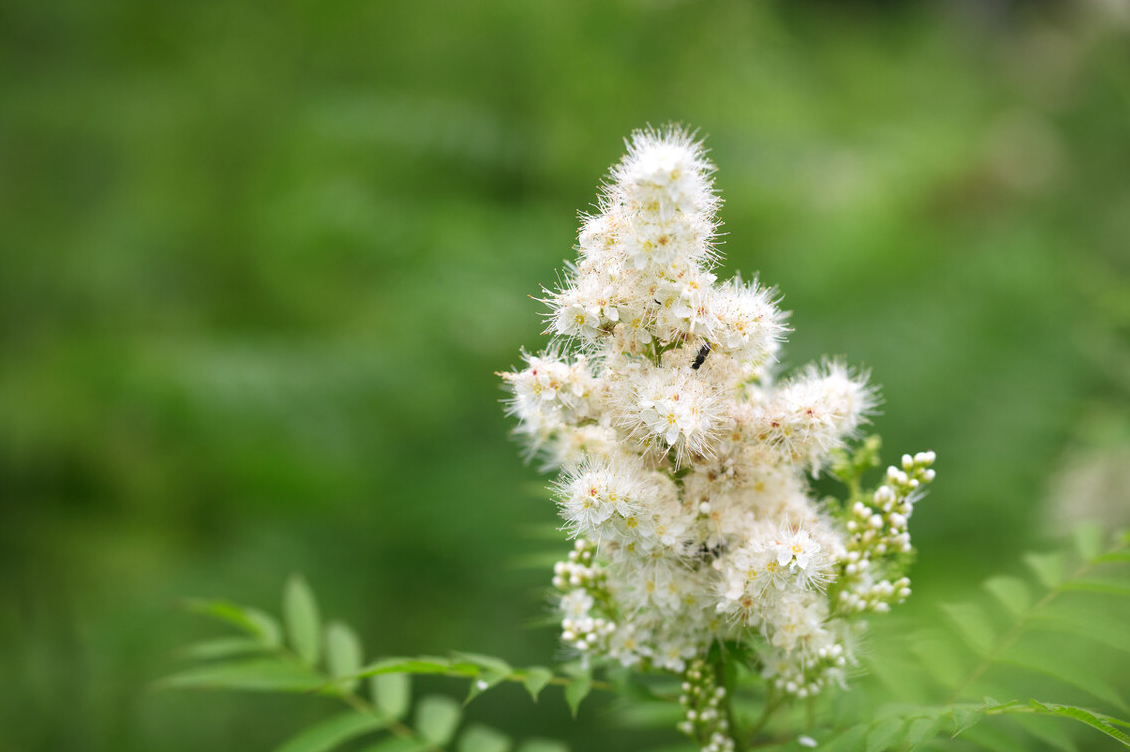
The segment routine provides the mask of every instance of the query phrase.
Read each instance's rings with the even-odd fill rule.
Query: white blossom
[[[879,399],[864,375],[832,360],[777,381],[774,371],[786,328],[776,291],[736,277],[720,285],[714,273],[717,197],[702,146],[683,130],[637,131],[622,162],[614,166],[598,212],[584,219],[578,240],[578,256],[558,290],[545,295],[552,346],[538,355],[525,354],[525,368],[503,375],[519,436],[561,474],[553,489],[573,549],[553,570],[564,643],[586,662],[607,661],[679,672],[700,694],[685,703],[687,716],[680,726],[712,751],[734,748],[718,712],[717,690],[702,670],[709,645],[722,638],[759,646],[763,676],[785,693],[805,698],[844,681],[852,656],[851,619],[859,613],[885,610],[910,595],[910,584],[897,566],[911,550],[908,526],[914,505],[934,476],[932,452],[909,455],[888,471],[877,491],[856,494],[839,512],[817,500],[808,476],[836,463],[846,442],[856,438]]]

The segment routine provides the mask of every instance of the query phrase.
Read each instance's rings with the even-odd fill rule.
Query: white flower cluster
[[[851,655],[847,616],[904,597],[905,584],[873,579],[866,571],[883,572],[882,559],[906,549],[905,524],[916,488],[925,482],[932,456],[921,455],[876,493],[875,507],[841,512],[817,503],[807,483],[859,429],[878,400],[864,376],[836,361],[812,366],[778,384],[772,371],[786,328],[773,291],[736,278],[719,284],[714,272],[717,199],[702,147],[682,129],[635,132],[627,156],[612,170],[598,214],[586,218],[579,234],[578,259],[559,290],[545,294],[554,346],[536,355],[524,354],[525,368],[503,375],[520,434],[560,477],[553,487],[575,549],[555,570],[565,642],[588,660],[604,659],[683,672],[703,659],[716,639],[745,640],[760,646],[762,668],[784,691],[803,696],[842,678]]]

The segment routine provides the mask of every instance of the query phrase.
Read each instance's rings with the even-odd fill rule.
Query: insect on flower
[[[709,343],[705,343],[700,349],[691,366],[692,370],[698,370],[704,363],[711,350],[711,347]]]

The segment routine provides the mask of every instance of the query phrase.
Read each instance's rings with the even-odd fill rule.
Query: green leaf
[[[1030,626],[1034,629],[1062,634],[1072,637],[1085,637],[1119,651],[1130,653],[1130,630],[1126,630],[1126,622],[1103,609],[1056,603],[1049,609],[1040,613],[1037,618],[1031,619]]]
[[[527,690],[535,702],[536,702],[541,691],[549,684],[553,677],[553,673],[550,669],[539,666],[534,666],[527,669],[523,682]]]
[[[1053,653],[1045,648],[1023,650],[1027,646],[1016,646],[998,660],[1002,662],[1048,676],[1078,688],[1108,703],[1125,710],[1127,706],[1116,690],[1107,682],[1096,674],[1092,666],[1085,665],[1061,653]]]
[[[507,678],[508,673],[502,673],[491,670],[484,670],[481,674],[473,679],[469,688],[468,694],[464,701],[464,705],[466,705],[483,692],[495,686]]]
[[[1102,553],[1106,537],[1106,533],[1102,526],[1095,522],[1083,522],[1076,526],[1072,532],[1077,552],[1084,561],[1091,561]]]
[[[635,702],[618,705],[614,720],[617,725],[630,728],[670,729],[685,718],[685,709],[676,703],[670,702]]]
[[[978,723],[981,718],[983,710],[981,706],[971,705],[956,705],[952,707],[951,715],[953,722],[953,731],[950,738],[954,738]]]
[[[963,734],[963,739],[983,749],[993,752],[1018,752],[1018,741],[991,724],[983,724],[967,729]]]
[[[1077,747],[1074,740],[1068,732],[1068,727],[1057,718],[1027,713],[1017,713],[1008,715],[1008,720],[1023,729],[1024,732],[1042,741],[1049,746],[1067,752],[1077,752]]]
[[[311,666],[317,665],[320,656],[321,628],[320,616],[315,598],[308,584],[299,574],[291,575],[285,587],[283,607],[285,621],[291,644],[304,662]]]
[[[911,645],[911,651],[938,683],[945,687],[956,687],[962,680],[967,669],[967,652],[961,650],[951,637],[940,631],[915,640]]]
[[[1130,550],[1123,549],[1106,553],[1099,556],[1094,559],[1094,563],[1121,563],[1130,562]]]
[[[574,718],[577,717],[579,707],[581,703],[590,692],[592,688],[592,681],[591,676],[585,675],[581,675],[574,678],[566,685],[564,693],[566,701]]]
[[[481,725],[473,725],[464,731],[460,738],[457,748],[458,752],[508,752],[512,745],[511,739],[504,734],[494,729]]]
[[[994,647],[996,640],[995,633],[989,621],[980,607],[974,604],[965,603],[943,604],[941,607],[966,642],[981,656],[987,655]]]
[[[257,658],[237,662],[212,664],[187,670],[161,680],[157,686],[167,688],[227,689],[254,691],[275,691],[304,692],[317,689],[324,684],[324,678],[312,670],[293,661],[275,658]]]
[[[1078,707],[1060,705],[1049,703],[1043,703],[1033,700],[1029,704],[1039,712],[1050,715],[1059,716],[1073,719],[1083,723],[1117,740],[1125,747],[1130,747],[1130,737],[1110,722],[1107,718]]]
[[[219,600],[187,599],[182,602],[182,606],[188,611],[222,621],[240,629],[269,647],[279,647],[283,639],[281,629],[277,621],[266,613],[254,608],[241,606],[227,601]]]
[[[890,718],[873,725],[866,734],[866,752],[878,752],[890,748],[905,726],[904,720],[900,718]]]
[[[387,719],[381,718],[352,711],[347,711],[304,730],[277,748],[276,752],[327,752],[347,741],[385,727],[391,722]]]
[[[473,664],[489,671],[505,675],[513,674],[513,670],[507,662],[499,658],[473,653],[457,652],[453,654],[458,658],[466,662]]]
[[[371,677],[371,689],[375,705],[381,713],[393,718],[400,719],[405,716],[410,706],[410,675],[401,673],[392,673],[388,674],[378,674]]]
[[[1018,616],[1025,615],[1031,604],[1031,599],[1027,584],[1019,578],[1006,576],[998,576],[986,580],[983,586],[989,592],[1012,614]]]
[[[362,647],[359,639],[351,628],[343,623],[334,621],[328,625],[326,631],[326,643],[327,665],[331,676],[339,680],[336,685],[347,691],[353,691],[357,687],[359,680],[353,677],[359,672],[362,660]]]
[[[568,746],[564,743],[559,741],[539,738],[528,738],[519,745],[517,752],[569,752]]]
[[[384,739],[372,745],[364,747],[360,752],[428,752],[433,749],[429,744],[418,739],[397,737],[393,736]]]
[[[359,674],[361,678],[383,674],[399,673],[414,674],[446,674],[452,672],[455,668],[451,662],[446,659],[430,657],[408,658],[397,657],[383,659],[367,666],[362,669]],[[470,675],[475,675],[479,672],[477,667],[473,667],[474,671]]]
[[[842,750],[845,752],[857,752],[864,747],[864,740],[870,728],[869,724],[864,723],[853,726],[845,730],[837,737],[828,740],[827,746],[823,747],[822,752],[838,752]]]
[[[1049,554],[1028,553],[1023,558],[1024,562],[1028,565],[1042,585],[1049,589],[1053,589],[1063,582],[1065,559],[1063,552],[1054,552]]]
[[[439,695],[432,695],[423,698],[418,704],[416,715],[416,729],[421,737],[435,746],[441,747],[446,745],[452,738],[460,721],[462,712],[460,704],[451,698]]]
[[[1064,584],[1061,589],[1065,590],[1091,592],[1120,596],[1130,596],[1130,579],[1118,579],[1103,578],[1099,579],[1075,580]]]
[[[909,725],[905,739],[908,749],[912,750],[927,740],[933,739],[940,724],[940,719],[935,717],[921,717],[913,720]]]
[[[178,651],[180,657],[192,660],[213,660],[251,653],[256,653],[270,649],[264,643],[255,638],[235,637],[221,638],[199,642],[185,647]]]

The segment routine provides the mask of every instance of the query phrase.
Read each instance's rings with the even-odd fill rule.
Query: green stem
[[[386,729],[391,733],[401,738],[410,739],[424,745],[421,749],[425,752],[445,752],[442,748],[431,744],[417,735],[414,730],[404,724],[381,713],[368,701],[354,692],[333,684],[341,679],[334,679],[315,669],[325,681],[324,686],[315,691],[322,692],[332,687],[331,694],[359,713],[377,718],[387,722]],[[279,648],[278,651],[281,656],[306,668],[310,668],[293,652],[285,648]]]
[[[728,672],[725,658],[720,651],[719,657],[715,663],[714,669],[717,683],[726,690],[723,699],[723,711],[728,723],[728,734],[735,744],[735,752],[745,752],[746,748],[743,737],[733,705],[732,699],[736,688],[736,681],[731,680],[735,672]]]
[[[773,714],[781,705],[783,701],[777,694],[775,688],[770,686],[769,691],[766,697],[766,703],[762,714],[749,732],[750,741],[755,740],[771,718]],[[752,745],[755,746],[765,746],[763,745]]]
[[[358,712],[385,720],[390,720],[374,708],[368,701],[351,691],[341,689],[337,695],[345,703]],[[393,734],[404,739],[410,739],[425,744],[427,752],[444,752],[441,748],[429,744],[422,739],[409,727],[393,719],[386,728]]]

